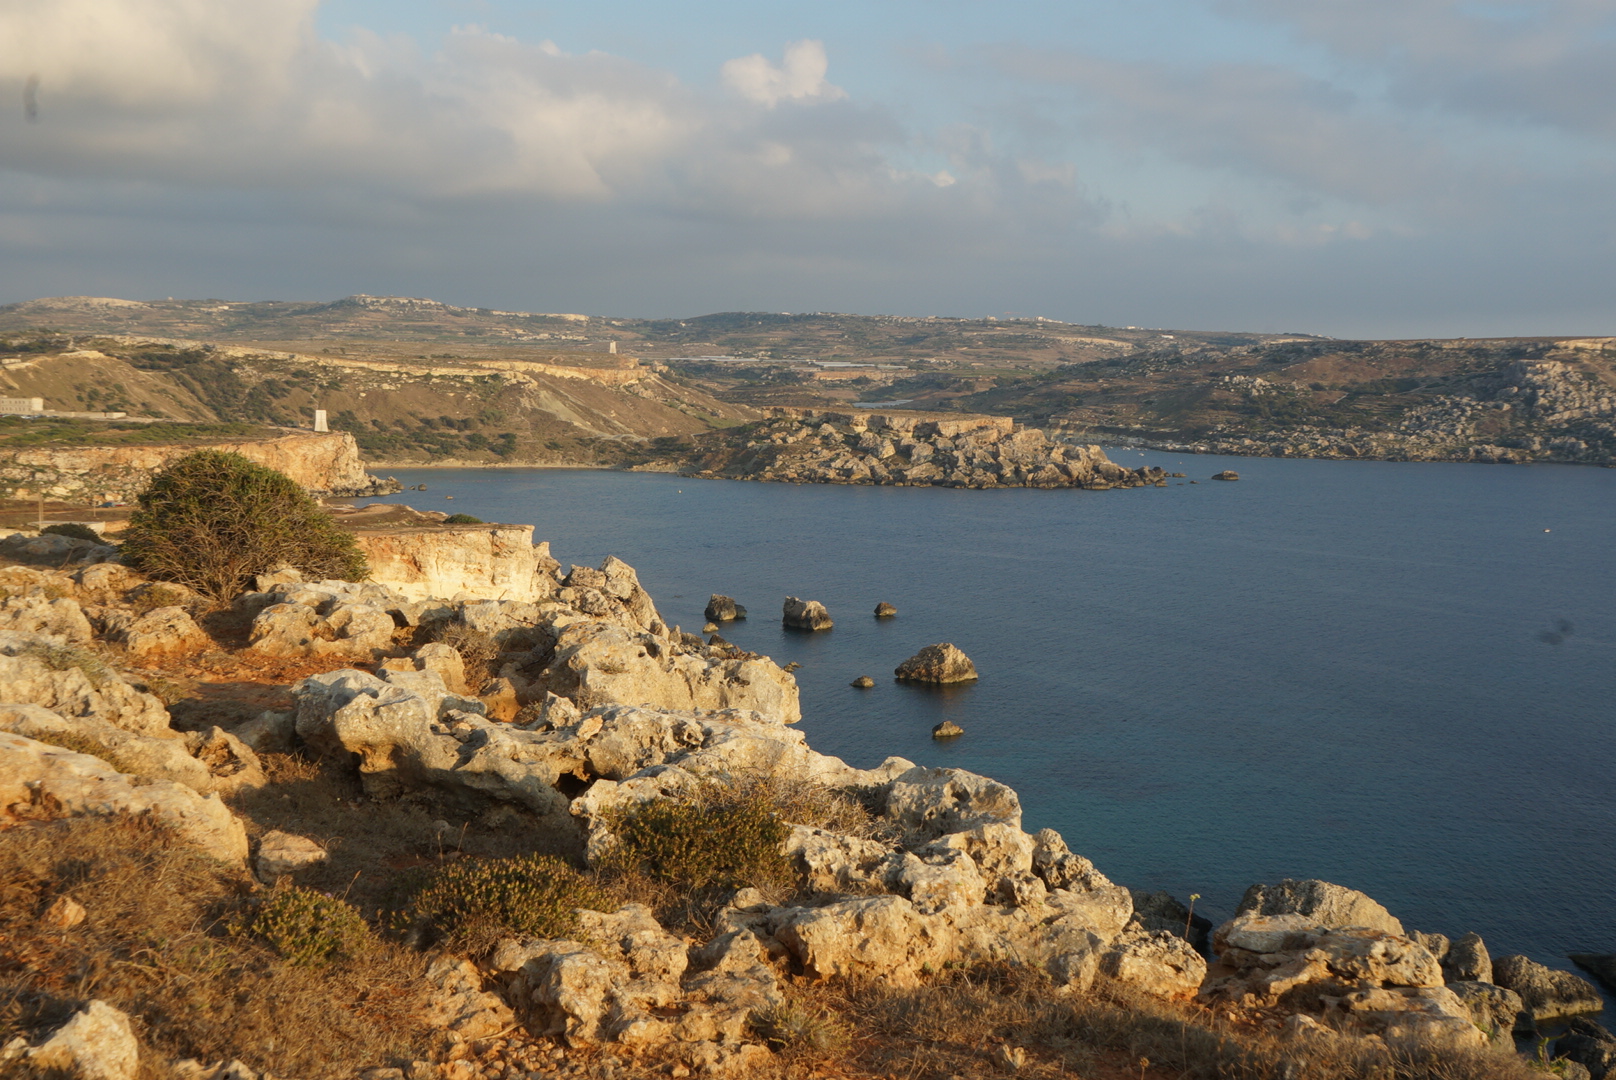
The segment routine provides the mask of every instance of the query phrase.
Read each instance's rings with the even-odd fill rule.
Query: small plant
[[[1195,893],[1191,893],[1189,897],[1189,903],[1186,918],[1186,924],[1184,936],[1185,940],[1191,940],[1191,931],[1195,902],[1201,898],[1201,894]]]
[[[472,515],[464,513],[458,513],[448,516],[442,524],[455,525],[471,525],[484,524],[483,520]]]
[[[100,534],[82,523],[72,522],[49,525],[41,530],[41,534],[58,535],[73,539],[88,541],[99,544],[104,542]]]
[[[827,1053],[840,1049],[848,1042],[847,1032],[831,1013],[822,1009],[813,1009],[789,1002],[782,1005],[770,1007],[753,1013],[750,1017],[751,1026],[766,1043],[776,1050],[806,1050],[818,1053]]]
[[[370,930],[357,910],[344,900],[298,886],[277,887],[250,924],[252,933],[270,944],[290,963],[301,966],[316,966],[343,957],[351,957],[365,950],[372,942]]]
[[[131,519],[123,548],[125,562],[157,579],[177,582],[215,599],[227,599],[239,593],[253,575],[281,563],[289,564],[310,577],[361,580],[369,570],[353,536],[337,528],[331,517],[289,477],[234,453],[206,450],[180,457],[154,476]]]
[[[771,887],[792,879],[792,866],[781,850],[790,830],[760,790],[726,789],[716,785],[694,801],[659,800],[616,814],[610,824],[619,841],[605,860],[610,869],[640,874],[694,891],[712,888]]]
[[[415,913],[427,922],[454,947],[475,953],[487,950],[503,937],[563,938],[575,930],[577,909],[603,906],[605,898],[589,879],[558,856],[531,855],[504,859],[466,859],[448,864],[415,899]]]

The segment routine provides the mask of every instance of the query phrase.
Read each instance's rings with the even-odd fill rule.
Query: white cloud
[[[760,53],[733,59],[723,65],[721,73],[725,85],[745,99],[774,109],[781,101],[830,101],[845,98],[846,92],[827,81],[828,58],[822,41],[804,40],[789,44],[785,49],[781,65],[776,66]]]

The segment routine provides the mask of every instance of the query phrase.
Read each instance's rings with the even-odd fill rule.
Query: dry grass
[[[214,862],[143,819],[83,818],[0,832],[0,1031],[6,1036],[54,1027],[92,997],[107,1001],[134,1018],[145,1047],[164,1058],[196,1057],[205,1061],[239,1058],[282,1075],[309,1077],[350,1076],[360,1068],[423,1056],[428,1033],[415,1018],[422,959],[383,943],[339,965],[295,966],[252,938],[225,932],[248,913],[250,883],[240,870]],[[71,895],[88,909],[87,921],[69,931],[41,923],[40,912],[61,895]]]
[[[492,635],[454,620],[447,620],[429,624],[416,634],[416,645],[434,642],[448,645],[460,654],[464,667],[466,687],[473,693],[478,692],[495,674],[494,668],[500,654],[500,645]]]

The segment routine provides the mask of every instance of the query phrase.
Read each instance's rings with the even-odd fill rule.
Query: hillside
[[[764,407],[844,408],[857,403],[999,415],[1093,440],[1219,453],[1433,460],[1616,463],[1616,339],[1533,338],[1429,341],[1343,341],[1313,336],[1086,326],[1038,318],[974,319],[833,314],[721,313],[685,319],[649,320],[499,311],[407,298],[356,296],[328,303],[121,300],[69,296],[0,307],[0,334],[13,334],[12,351],[43,340],[74,362],[24,376],[8,360],[0,392],[34,393],[101,408],[213,421],[305,424],[316,406],[329,410],[334,426],[354,432],[367,456],[385,462],[625,462],[631,442],[660,439],[684,442],[756,417]],[[168,339],[208,339],[210,347]]]

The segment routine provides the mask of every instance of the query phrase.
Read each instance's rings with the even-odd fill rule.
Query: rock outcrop
[[[217,859],[239,863],[246,858],[248,847],[244,828],[215,795],[203,796],[180,784],[163,780],[141,784],[98,758],[8,733],[0,733],[0,818],[8,820],[48,820],[85,815],[148,814],[167,825]]]
[[[720,594],[713,594],[704,610],[704,616],[709,622],[719,623],[728,621],[745,620],[747,613],[745,607],[738,604],[733,598]]]
[[[689,460],[643,467],[674,467],[694,475],[796,482],[943,486],[977,488],[1013,486],[1049,488],[1074,487],[1101,489],[1165,483],[1166,472],[1156,467],[1131,470],[1110,461],[1099,446],[1080,446],[1053,441],[1042,430],[1019,427],[1006,417],[898,412],[846,412],[778,408],[769,410],[766,421],[703,437]]]
[[[68,718],[92,718],[125,731],[158,736],[170,733],[168,712],[157,698],[134,688],[93,653],[83,649],[53,645],[48,639],[0,630],[0,682],[5,699],[15,702],[36,704]]]
[[[1515,992],[1521,999],[1525,1012],[1536,1021],[1602,1011],[1604,1003],[1596,988],[1585,980],[1569,972],[1554,970],[1520,955],[1500,957],[1493,964],[1494,980],[1497,985]]]
[[[939,684],[949,684],[976,680],[978,675],[973,662],[959,649],[951,643],[940,643],[927,646],[898,666],[894,672],[895,678],[905,681]]]
[[[835,625],[823,603],[812,600],[802,600],[793,596],[787,596],[783,605],[782,624],[789,628],[811,631],[815,631],[831,629]]]
[[[548,543],[533,544],[531,525],[440,525],[421,528],[392,527],[356,528],[354,534],[359,548],[365,553],[370,571],[368,580],[410,600],[459,597],[536,603],[551,598],[557,590],[556,563],[550,556]]]
[[[1400,936],[1404,934],[1403,925],[1381,905],[1361,892],[1315,879],[1303,880],[1285,879],[1274,885],[1258,884],[1247,889],[1237,908],[1237,915],[1247,913],[1264,916],[1303,915],[1312,923],[1329,928],[1365,927]]]

